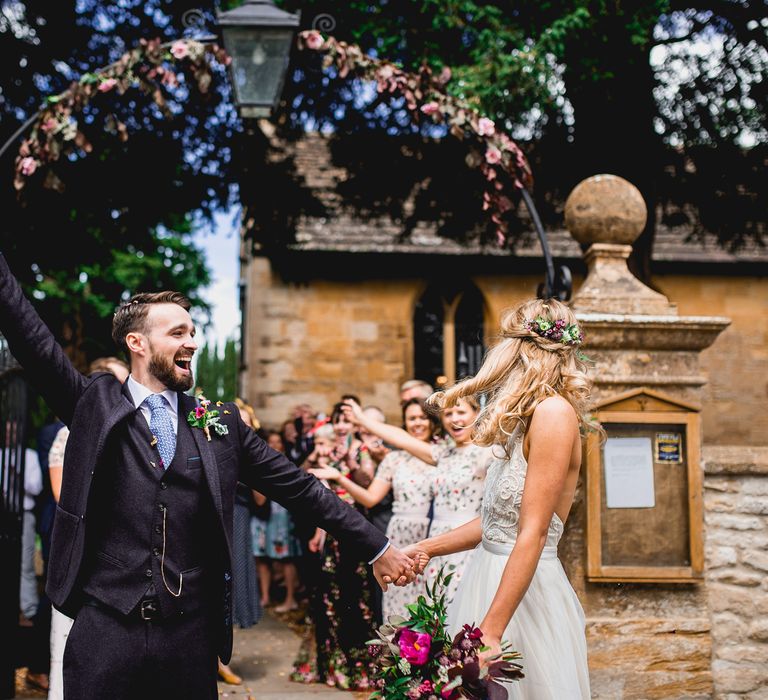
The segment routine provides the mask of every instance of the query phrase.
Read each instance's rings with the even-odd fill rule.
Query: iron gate
[[[0,335],[0,635],[3,640],[4,651],[0,655],[0,698],[11,698],[15,696],[15,651],[18,635],[20,569],[24,487],[24,462],[27,427],[28,391],[20,366],[10,354],[6,340]]]

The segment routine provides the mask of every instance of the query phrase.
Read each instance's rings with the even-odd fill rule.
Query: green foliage
[[[231,401],[237,396],[238,358],[236,341],[233,337],[226,340],[222,354],[219,354],[217,343],[206,343],[197,352],[197,361],[195,371],[195,384],[208,397],[214,400]]]
[[[724,71],[706,74],[696,69],[695,51],[684,57],[691,70],[690,87],[703,98],[702,90],[712,93],[717,83],[733,83],[733,78],[754,95],[742,94],[733,110],[742,114],[743,123],[758,127],[752,113],[756,108],[765,120],[760,88],[755,82],[767,74],[766,29],[761,21],[764,10],[760,3],[751,1],[690,3],[683,0],[569,0],[562,2],[528,0],[479,2],[469,0],[394,0],[384,3],[305,0],[300,4],[305,18],[323,12],[336,19],[335,37],[360,43],[364,49],[398,61],[411,71],[426,61],[436,72],[449,65],[454,75],[447,88],[493,118],[519,124],[533,107],[549,118],[562,119],[566,93],[576,90],[582,82],[606,83],[606,100],[611,99],[610,81],[626,77],[626,67],[635,64],[649,65],[649,51],[659,43],[688,40],[711,43],[718,34],[726,43]],[[701,114],[700,98],[682,101],[658,91],[659,112],[673,116],[665,104],[675,102],[679,107],[673,121],[677,130],[686,130],[689,117]],[[723,134],[705,127],[709,138],[716,141]],[[286,8],[297,9],[298,2],[285,1]],[[575,114],[576,123],[590,116]],[[546,119],[535,124],[538,134]]]
[[[681,226],[681,236],[712,232],[732,250],[751,239],[761,242],[766,218],[762,194],[764,186],[753,177],[763,158],[760,146],[768,142],[765,87],[768,83],[768,40],[763,2],[752,0],[693,2],[686,0],[543,0],[390,0],[386,2],[323,0],[283,0],[286,10],[300,9],[307,24],[321,14],[334,17],[333,35],[414,71],[426,62],[436,75],[445,67],[453,74],[445,89],[496,121],[517,139],[530,141],[525,149],[533,167],[535,202],[548,227],[561,227],[563,199],[581,179],[602,172],[615,173],[633,182],[643,194],[650,211],[665,211],[665,223]],[[337,77],[325,75],[321,87],[311,69],[301,71],[287,101],[295,118],[306,114],[344,134],[379,125],[388,136],[418,132],[400,116],[399,107],[379,98],[363,109],[350,106],[356,92],[342,87]],[[633,271],[647,280],[656,221],[652,215],[635,248]],[[750,148],[752,154],[717,184],[710,181],[724,169],[709,170],[711,158],[705,153],[729,153]],[[679,157],[688,160],[683,177],[697,180],[695,188],[669,182],[669,161]],[[326,99],[317,94],[325,87],[332,96]],[[750,213],[743,224],[745,202]]]
[[[0,247],[45,320],[81,370],[96,356],[116,353],[111,338],[111,316],[118,302],[136,292],[176,289],[193,299],[195,320],[199,324],[207,322],[207,306],[200,298],[200,289],[210,281],[203,252],[192,244],[191,233],[212,218],[213,211],[229,205],[233,194],[228,143],[238,122],[226,98],[228,84],[221,68],[207,94],[191,88],[192,81],[183,79],[178,87],[169,86],[164,99],[168,114],[164,117],[155,96],[134,90],[98,92],[78,120],[81,148],[56,161],[53,168],[38,167],[18,197],[12,182],[14,146],[4,154],[5,178],[0,197],[4,217],[0,227]],[[56,98],[71,85],[93,86],[102,80],[96,74],[145,38],[158,36],[170,42],[183,34],[185,13],[192,9],[213,19],[213,4],[181,0],[172,4],[158,0],[129,0],[119,3],[48,3],[26,0],[18,3],[19,24],[0,34],[0,51],[16,69],[0,76],[0,141],[4,141],[42,104],[64,108],[63,101]]]

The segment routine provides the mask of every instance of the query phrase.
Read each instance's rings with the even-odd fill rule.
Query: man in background
[[[404,382],[400,388],[400,400],[401,406],[413,398],[419,398],[425,401],[434,391],[433,387],[425,381],[417,379],[412,379]]]

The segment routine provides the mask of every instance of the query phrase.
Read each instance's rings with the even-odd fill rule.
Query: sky
[[[228,211],[216,214],[212,227],[200,230],[194,236],[195,243],[205,251],[207,263],[212,275],[212,284],[200,293],[211,305],[211,326],[204,332],[206,342],[216,342],[221,350],[227,338],[239,332],[240,320],[238,283],[239,279],[239,207],[234,207]]]

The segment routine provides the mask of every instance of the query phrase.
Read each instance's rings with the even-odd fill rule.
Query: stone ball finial
[[[647,209],[640,191],[628,181],[618,176],[609,174],[599,174],[581,181],[570,194],[565,205],[565,223],[572,236],[581,244],[606,243],[631,245],[641,233],[645,225],[647,217]]]

